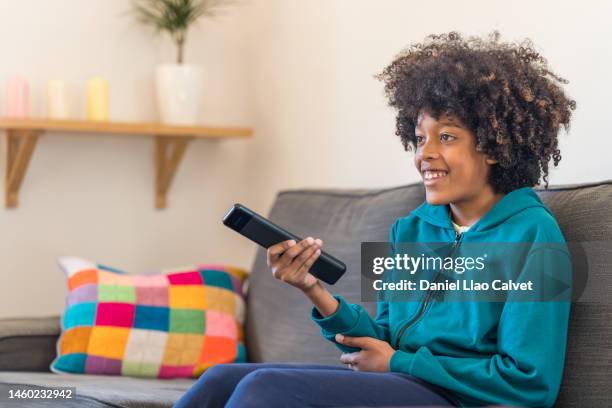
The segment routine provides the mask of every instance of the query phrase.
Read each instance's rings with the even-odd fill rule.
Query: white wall
[[[53,259],[61,254],[79,254],[138,272],[201,261],[220,261],[248,267],[255,248],[219,225],[219,217],[232,201],[241,201],[259,211],[267,212],[278,189],[310,187],[384,187],[417,181],[410,154],[404,152],[394,132],[394,112],[386,107],[381,84],[373,78],[403,47],[431,33],[454,30],[481,35],[498,28],[506,39],[532,38],[557,73],[571,81],[566,90],[578,103],[570,135],[562,135],[562,163],[549,177],[552,184],[612,179],[612,168],[607,160],[612,143],[605,133],[611,122],[605,111],[610,88],[605,76],[612,61],[612,4],[602,1],[565,2],[545,1],[446,1],[416,2],[404,0],[244,0],[242,5],[228,10],[226,17],[201,23],[190,35],[187,59],[206,66],[206,103],[202,114],[208,123],[254,126],[256,133],[252,140],[217,143],[201,141],[191,145],[172,188],[168,210],[154,211],[152,203],[152,144],[150,140],[100,136],[83,138],[75,136],[45,137],[38,146],[22,190],[20,207],[16,210],[0,210],[0,316],[59,313],[62,307],[64,283]],[[80,85],[89,76],[98,73],[111,80],[113,118],[145,121],[153,118],[152,69],[156,63],[174,58],[170,43],[152,40],[148,32],[120,15],[128,3],[120,0],[8,1],[0,1],[0,48],[4,56],[0,69],[0,81],[13,72],[25,74],[40,94],[47,78],[59,76]]]
[[[255,125],[260,134],[247,154],[253,163],[262,154],[274,153],[275,160],[263,161],[257,168],[259,182],[256,187],[267,194],[259,197],[263,209],[270,201],[272,192],[279,188],[322,186],[367,187],[389,186],[418,181],[418,176],[412,166],[412,155],[404,152],[394,132],[394,113],[386,106],[381,83],[373,78],[408,44],[422,40],[427,34],[456,30],[466,34],[484,35],[497,28],[507,40],[519,40],[529,36],[549,62],[554,71],[571,81],[566,90],[578,103],[570,135],[561,135],[562,161],[549,178],[551,183],[570,183],[612,179],[612,168],[607,158],[612,147],[612,140],[605,136],[605,128],[610,127],[607,98],[612,87],[605,78],[612,63],[612,27],[609,23],[612,4],[604,1],[563,2],[553,1],[461,1],[349,0],[323,1],[278,0],[258,2],[255,13],[256,35],[251,36],[252,62],[252,81],[258,86],[255,92]]]
[[[195,141],[188,149],[170,190],[168,209],[154,210],[153,142],[151,138],[111,136],[47,135],[40,139],[21,190],[19,207],[15,209],[0,208],[0,316],[55,314],[64,308],[65,281],[54,260],[60,255],[78,255],[134,272],[148,272],[170,267],[207,262],[220,262],[246,267],[251,263],[252,247],[242,240],[234,238],[233,247],[226,245],[233,234],[219,223],[227,207],[235,200],[246,201],[244,176],[246,170],[244,157],[249,141]],[[43,116],[45,87],[47,79],[60,78],[70,83],[74,96],[84,93],[84,83],[90,76],[101,75],[110,81],[112,120],[155,120],[153,69],[157,63],[172,61],[175,53],[170,44],[159,39],[125,15],[130,3],[123,0],[2,0],[0,4],[0,89],[4,89],[4,80],[15,73],[29,79],[32,90],[32,116]],[[238,8],[215,22],[203,22],[192,32],[187,51],[188,61],[206,65],[206,96],[202,116],[210,124],[245,126],[252,125],[246,77],[247,68],[242,29],[248,8]],[[4,172],[5,141],[3,137],[0,166]],[[84,117],[84,98],[80,97],[78,116]]]

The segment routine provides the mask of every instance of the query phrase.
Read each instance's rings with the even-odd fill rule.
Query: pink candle
[[[24,118],[29,116],[29,87],[27,82],[22,78],[16,76],[7,80],[5,86],[4,115],[8,117]]]

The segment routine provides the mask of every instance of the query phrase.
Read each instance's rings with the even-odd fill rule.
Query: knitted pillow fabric
[[[242,290],[247,274],[240,269],[215,265],[179,268],[157,275],[131,275],[103,265],[98,265],[83,259],[70,257],[58,259],[59,266],[65,271],[69,291],[66,308],[62,321],[62,333],[58,341],[57,356],[50,367],[53,372],[66,373],[99,374],[162,378],[178,378],[197,377],[208,368],[216,364],[246,361],[243,326],[245,313],[245,300]]]

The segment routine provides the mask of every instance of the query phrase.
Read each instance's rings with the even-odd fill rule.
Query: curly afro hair
[[[442,114],[459,118],[476,136],[476,149],[499,162],[491,168],[489,182],[496,193],[506,193],[522,187],[539,185],[541,178],[548,185],[548,166],[552,157],[555,167],[561,159],[557,136],[561,125],[568,131],[572,112],[577,104],[565,95],[560,85],[569,82],[548,70],[546,60],[535,50],[531,41],[527,39],[517,44],[501,42],[499,33],[495,30],[485,39],[474,37],[465,39],[457,32],[428,36],[424,42],[412,45],[403,51],[376,77],[384,82],[389,105],[397,110],[396,123],[396,133],[407,151],[416,147],[415,128],[419,113],[423,110],[438,120]]]

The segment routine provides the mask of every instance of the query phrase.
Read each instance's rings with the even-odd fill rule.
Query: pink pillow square
[[[132,327],[134,321],[135,309],[135,304],[122,303],[102,302],[98,304],[97,309],[95,324],[103,326]]]

